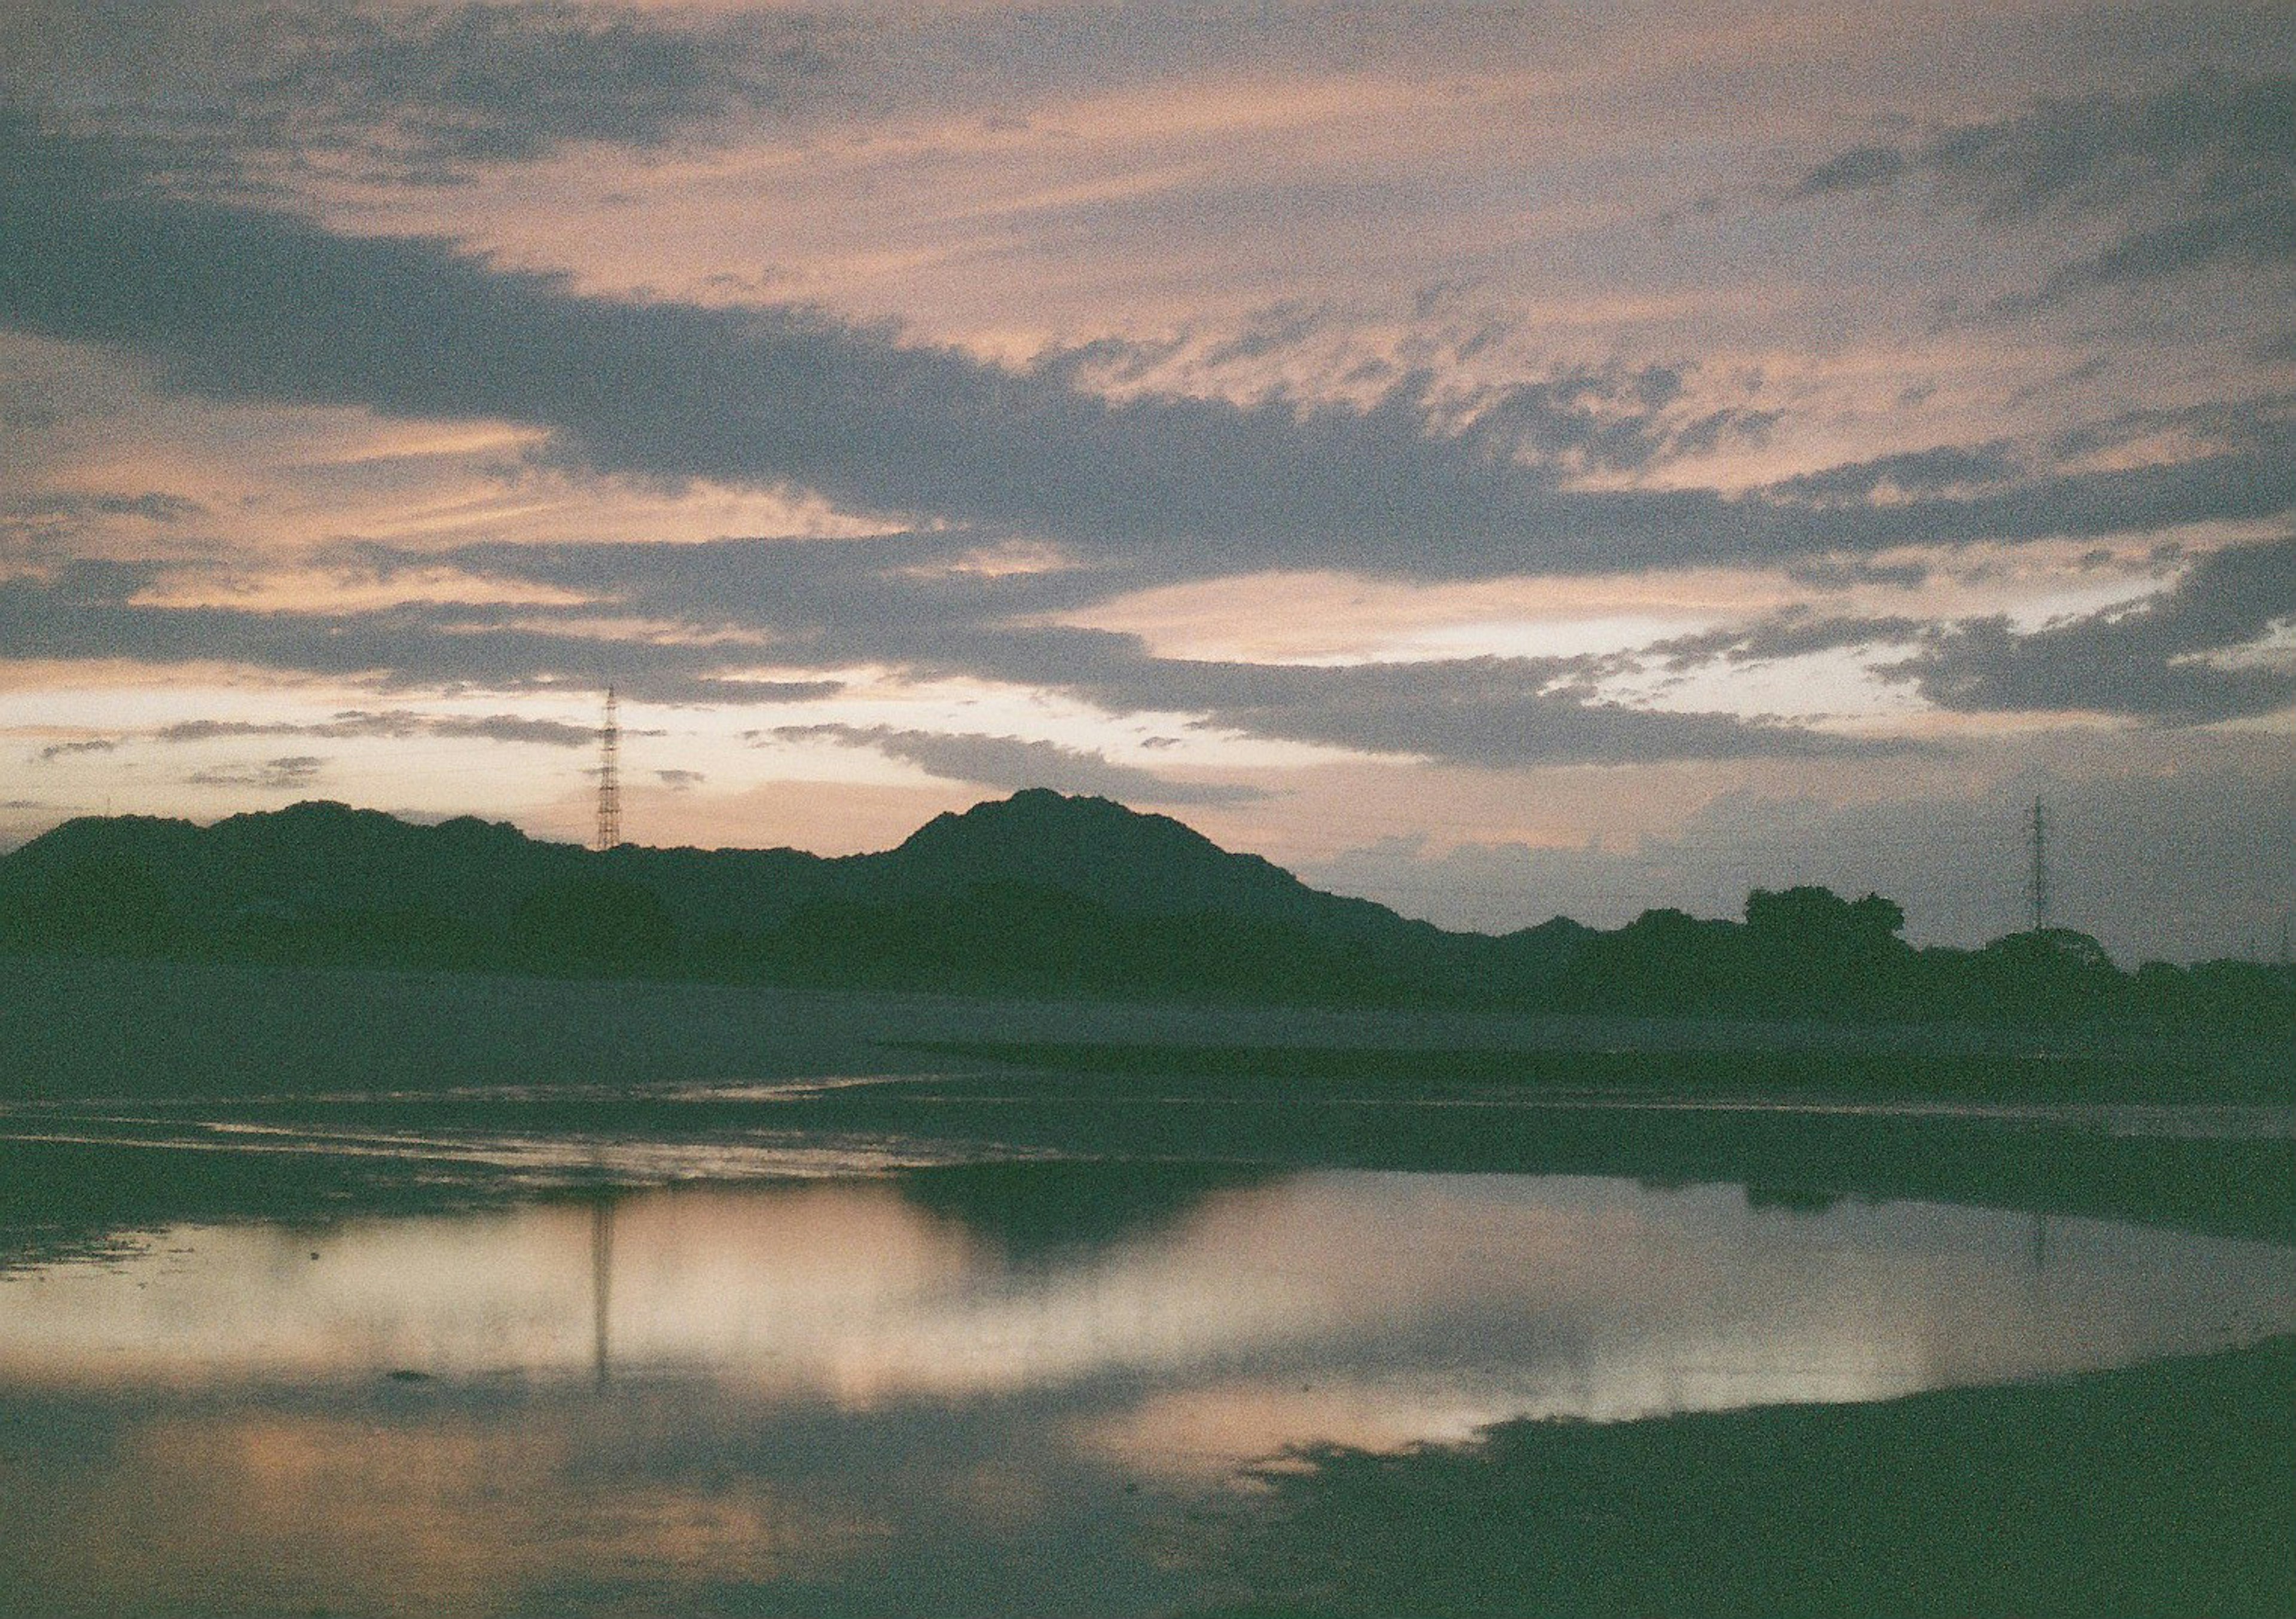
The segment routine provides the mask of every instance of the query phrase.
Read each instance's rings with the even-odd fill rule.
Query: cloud
[[[1963,711],[2100,711],[2177,724],[2194,724],[2275,712],[2296,701],[2296,653],[2247,660],[2235,656],[2278,628],[2296,626],[2296,538],[2222,549],[2202,558],[2169,589],[2133,606],[2021,633],[2000,617],[1967,621],[1931,632],[1928,646],[1915,658],[1876,670],[1885,677],[1914,682],[1930,702]]]
[[[940,778],[1004,789],[1048,788],[1063,792],[1103,796],[1128,801],[1172,805],[1241,803],[1264,798],[1266,792],[1246,785],[1182,781],[1109,760],[1099,753],[1010,736],[938,732],[877,726],[820,724],[777,727],[758,736],[783,741],[824,740],[868,748],[917,765]]]
[[[897,536],[865,541],[471,547],[433,557],[482,575],[597,593],[622,609],[682,619],[699,631],[761,633],[777,656],[831,662],[879,661],[920,678],[967,675],[1062,691],[1117,714],[1187,712],[1253,736],[1484,765],[1624,758],[1833,755],[1873,745],[1726,715],[1652,712],[1593,700],[1585,683],[1596,671],[1584,659],[1476,658],[1328,667],[1158,658],[1130,634],[1041,623],[1042,616],[1104,594],[1106,579],[1075,569],[996,576],[915,568],[921,556],[947,556],[947,536]]]
[[[327,760],[315,756],[288,756],[244,765],[218,767],[193,773],[184,779],[193,785],[280,790],[297,789],[314,784]]]
[[[58,758],[83,755],[112,752],[119,745],[116,740],[106,739],[88,739],[79,740],[51,744],[39,748],[34,757],[40,762],[49,762]]]
[[[1917,178],[1931,183],[1939,200],[1998,226],[2042,227],[2065,217],[2103,217],[2119,222],[2119,233],[2108,245],[2073,257],[2051,272],[2038,292],[2044,302],[2087,286],[2140,282],[2218,265],[2296,266],[2296,76],[2204,73],[2152,94],[2044,100],[2017,117],[1956,126],[1918,143],[1855,147],[1808,171],[1788,192],[1801,199],[1885,190]]]
[[[62,110],[100,109],[176,141],[299,158],[341,149],[414,178],[453,178],[470,165],[544,159],[580,143],[640,149],[730,137],[760,119],[808,135],[824,123],[979,119],[992,130],[1025,131],[1029,110],[1140,86],[1239,74],[1297,79],[1379,70],[1450,78],[1461,61],[1537,45],[1516,7],[1453,0],[1384,0],[1384,4],[1206,4],[1204,0],[1101,0],[1075,5],[586,4],[575,0],[483,0],[406,5],[382,0],[192,0],[158,8],[143,0],[14,0],[15,37],[0,17],[0,64],[12,53],[27,63],[12,86],[20,99]]]
[[[539,160],[576,144],[603,144],[646,150],[726,134],[744,116],[783,108],[830,64],[825,52],[853,29],[824,13],[762,9],[712,17],[546,0],[494,0],[407,7],[344,3],[167,7],[76,0],[69,8],[28,0],[35,30],[45,11],[47,78],[16,83],[18,95],[66,111],[100,103],[169,145],[253,157],[273,153],[309,167],[338,160],[357,176],[381,172],[413,181],[455,179],[474,164]],[[147,60],[163,50],[172,70],[164,89],[150,82]]]
[[[1897,180],[1914,164],[1905,151],[1897,147],[1867,145],[1848,150],[1807,173],[1788,191],[1791,196],[1808,197],[1878,187]]]
[[[705,781],[707,778],[703,773],[688,769],[661,769],[654,773],[658,781],[669,790],[676,792],[687,791]]]
[[[2023,470],[2006,445],[1997,442],[1976,446],[1944,446],[1834,466],[1819,471],[1798,475],[1768,487],[1773,496],[1830,502],[1865,502],[1884,488],[1900,495],[1930,494],[1950,489],[1997,486],[2015,480]]]
[[[986,541],[1015,536],[1055,541],[1087,564],[1187,578],[1289,567],[1332,567],[1398,576],[1457,578],[1852,552],[1902,544],[2125,532],[2179,523],[2276,515],[2296,504],[2296,460],[2251,448],[2083,474],[2045,473],[1972,494],[1859,504],[1778,490],[1735,498],[1710,488],[1577,488],[1573,470],[1644,467],[1707,431],[1758,431],[1759,412],[1704,424],[1664,416],[1680,373],[1667,367],[1562,376],[1482,394],[1464,414],[1430,371],[1404,372],[1368,404],[1313,403],[1278,394],[1253,404],[1154,393],[1112,399],[1074,384],[1061,365],[1014,370],[793,306],[723,309],[579,295],[554,277],[504,270],[434,241],[338,236],[284,215],[162,195],[120,166],[119,150],[41,135],[20,118],[0,118],[0,325],[140,354],[179,387],[212,398],[359,405],[400,417],[513,420],[551,430],[551,454],[610,472],[816,492],[851,511],[906,515]]]
[[[586,627],[556,630],[504,619],[548,619],[549,609],[528,608],[515,613],[470,604],[415,603],[367,611],[311,613],[213,606],[162,606],[128,601],[108,574],[89,589],[85,579],[0,578],[0,642],[14,657],[65,659],[123,658],[160,666],[223,660],[258,667],[365,682],[384,691],[420,688],[595,691],[613,680],[631,697],[673,702],[800,700],[840,690],[837,681],[754,681],[745,677],[758,658],[725,647],[617,639]],[[391,734],[388,728],[363,732],[347,721],[344,734]]]
[[[53,490],[0,501],[0,523],[44,523],[90,517],[130,517],[161,525],[172,525],[206,515],[207,508],[195,500],[164,491],[150,491],[138,495]]]
[[[204,721],[176,722],[151,732],[152,740],[168,743],[186,743],[235,737],[297,735],[336,739],[369,737],[403,739],[421,734],[562,747],[588,747],[597,742],[596,728],[509,714],[474,717],[428,715],[410,711],[345,710],[324,723]]]
[[[434,717],[423,721],[423,729],[434,736],[481,739],[514,743],[567,748],[584,748],[596,745],[598,735],[596,728],[562,722],[508,715],[496,715],[480,717]]]
[[[414,733],[412,723],[390,723],[382,716],[344,716],[326,724],[205,720],[180,722],[163,726],[151,733],[153,740],[172,744],[194,743],[221,739],[262,736],[404,736]]]
[[[1892,745],[1843,739],[1791,725],[1717,714],[1665,712],[1594,700],[1588,681],[1594,660],[1477,658],[1328,666],[1152,660],[1076,683],[1073,688],[1121,711],[1170,710],[1201,713],[1215,724],[1264,737],[1483,766],[1771,756],[1824,757],[1889,750]]]
[[[1719,659],[1734,665],[1780,660],[1829,651],[1917,641],[1930,626],[1923,621],[1899,615],[1872,617],[1823,615],[1797,605],[1755,622],[1659,642],[1615,659],[1620,666],[1639,666],[1645,659],[1659,658],[1668,669],[1679,672]]]

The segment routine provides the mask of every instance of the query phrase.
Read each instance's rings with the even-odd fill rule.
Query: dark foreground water
[[[1783,1402],[1846,1401],[2132,1363],[2296,1329],[2296,1252],[2278,1244],[2095,1220],[1909,1201],[1836,1200],[1601,1177],[1043,1161],[579,1193],[479,1208],[177,1225],[0,1275],[0,1607],[29,1614],[1135,1614],[1187,1608],[1220,1595],[1210,1555],[1244,1464],[1318,1441],[1392,1448],[1527,1414],[1608,1419]]]

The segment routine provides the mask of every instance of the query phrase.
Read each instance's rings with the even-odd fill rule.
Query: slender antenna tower
[[[603,853],[621,844],[619,765],[619,733],[615,692],[611,686],[606,690],[603,721],[599,735],[601,752],[594,848]]]
[[[2049,883],[2046,855],[2046,826],[2043,803],[2038,797],[2034,804],[2030,825],[2030,869],[2028,884],[2028,898],[2030,909],[2032,930],[2038,934],[2047,927],[2050,901]]]

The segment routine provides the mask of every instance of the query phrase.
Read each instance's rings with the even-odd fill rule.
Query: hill
[[[209,826],[145,817],[86,818],[64,823],[0,860],[0,939],[33,950],[329,963],[629,972],[752,981],[972,990],[1037,990],[1209,999],[1461,1002],[1552,975],[1583,929],[1562,920],[1510,941],[1446,932],[1367,901],[1321,893],[1261,857],[1226,851],[1181,822],[1099,799],[1033,789],[934,819],[893,850],[832,859],[796,850],[619,847],[602,853],[530,838],[513,826],[463,817],[429,827],[327,801],[231,817]]]
[[[1098,798],[1032,789],[933,819],[893,850],[831,859],[792,849],[585,848],[531,839],[513,826],[463,817],[429,826],[324,801],[200,825],[144,817],[76,819],[0,858],[0,947],[36,953],[660,977],[808,986],[1261,1004],[1331,1004],[1699,1018],[2058,1025],[2097,1022],[2254,1033],[2296,1029],[2296,970],[2238,961],[2122,971],[2087,936],[2060,929],[2008,936],[1977,952],[1910,946],[1898,905],[1874,895],[1851,902],[1816,887],[1752,893],[1742,920],[1704,920],[1662,909],[1600,934],[1564,918],[1504,936],[1448,932],[1365,900],[1322,893],[1259,856],[1226,851],[1179,822]]]

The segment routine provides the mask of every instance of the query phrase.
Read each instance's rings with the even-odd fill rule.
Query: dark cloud
[[[17,523],[62,522],[94,516],[130,517],[158,524],[176,524],[206,514],[206,508],[197,501],[164,491],[152,491],[138,495],[102,494],[54,490],[0,501],[0,522]]]
[[[540,159],[585,142],[640,150],[730,136],[762,119],[809,134],[828,123],[978,114],[989,129],[1027,129],[1023,110],[1137,86],[1252,70],[1279,76],[1361,71],[1366,61],[1448,78],[1461,60],[1530,39],[1516,7],[1441,0],[1360,4],[1208,4],[1200,0],[1128,0],[1082,5],[957,6],[758,5],[737,11],[536,0],[405,5],[366,0],[17,0],[0,18],[0,75],[20,59],[10,87],[25,102],[63,113],[99,113],[175,144],[240,156],[351,159],[354,174],[452,182],[475,164]]]
[[[45,596],[62,606],[92,607],[123,605],[165,576],[163,565],[152,561],[124,562],[107,559],[74,558],[62,562],[39,575],[19,576],[15,580],[0,578],[0,592],[14,585],[40,591]]]
[[[1489,765],[1603,759],[1833,754],[1860,746],[1781,724],[1751,723],[1720,715],[1651,712],[1591,700],[1589,660],[1485,658],[1326,667],[1153,658],[1133,635],[1028,621],[1104,594],[1109,582],[1087,572],[995,575],[916,570],[914,560],[948,544],[945,536],[894,536],[884,541],[720,542],[707,544],[470,547],[432,557],[488,576],[597,593],[635,611],[682,617],[701,629],[764,631],[784,657],[806,648],[822,663],[875,658],[923,677],[962,674],[1064,691],[1115,713],[1186,712],[1256,736]]]
[[[406,12],[306,11],[283,48],[265,52],[263,70],[240,88],[268,116],[240,125],[302,150],[330,142],[370,143],[422,165],[532,159],[574,142],[651,146],[717,125],[740,110],[781,105],[798,84],[824,69],[821,21],[800,15],[754,12],[695,26],[689,19],[667,23],[640,12],[553,4],[475,4]]]
[[[34,658],[130,657],[158,664],[223,658],[299,673],[363,679],[386,688],[431,685],[508,690],[597,689],[611,677],[629,696],[673,702],[783,702],[831,695],[837,682],[746,679],[760,661],[815,667],[867,660],[924,678],[962,675],[1065,691],[1115,713],[1185,712],[1258,736],[1487,765],[1588,760],[1828,755],[1869,748],[1791,727],[1718,715],[1649,712],[1594,699],[1589,660],[1484,658],[1332,668],[1157,658],[1131,634],[1026,621],[1072,596],[1065,573],[997,576],[915,569],[931,547],[894,540],[476,547],[431,556],[489,578],[547,581],[705,633],[688,638],[611,639],[594,627],[594,607],[425,603],[330,615],[143,605],[27,578],[0,582],[0,640]]]
[[[697,771],[674,768],[657,770],[654,773],[658,781],[668,789],[679,792],[690,790],[706,781],[705,773]]]
[[[1212,723],[1259,736],[1484,766],[1764,756],[1824,757],[1891,749],[1789,725],[1716,714],[1650,710],[1596,700],[1587,683],[1594,659],[1479,658],[1325,666],[1152,660],[1072,683],[1074,689],[1120,711],[1174,710],[1201,714]]]
[[[1499,388],[1471,417],[1473,433],[1505,455],[1527,452],[1535,459],[1576,470],[1637,472],[1682,456],[1710,453],[1726,438],[1759,443],[1777,421],[1777,413],[1732,407],[1677,420],[1668,410],[1685,393],[1689,367],[1652,365],[1632,369],[1614,366],[1570,368],[1550,379]]]
[[[1001,789],[1049,788],[1064,792],[1103,796],[1128,801],[1176,805],[1247,802],[1267,797],[1261,789],[1243,785],[1176,781],[1149,771],[1113,762],[1099,753],[1009,736],[937,732],[887,727],[822,724],[779,727],[760,734],[763,739],[790,741],[824,740],[871,749],[917,765],[941,778]]]
[[[1664,420],[1680,376],[1669,367],[1559,379],[1486,395],[1463,420],[1427,372],[1406,372],[1365,407],[1270,397],[1255,405],[1151,394],[1115,401],[1070,384],[1058,368],[1018,372],[791,307],[729,310],[578,296],[554,278],[504,271],[432,241],[340,237],[277,214],[165,197],[123,172],[98,148],[41,136],[20,119],[0,119],[0,323],[51,337],[123,348],[156,363],[179,386],[212,397],[354,405],[414,418],[516,420],[552,429],[554,454],[609,471],[818,491],[849,509],[915,515],[988,538],[1016,534],[1057,540],[1096,564],[1198,577],[1281,566],[1325,566],[1406,576],[1463,577],[1857,552],[1910,544],[2111,533],[2211,519],[2255,519],[2296,506],[2296,460],[2249,449],[2082,475],[2043,475],[1972,494],[1856,505],[1773,491],[1735,498],[1702,488],[1576,490],[1565,479],[1573,467],[1617,470],[1674,452],[1700,425]]]
[[[315,783],[327,760],[315,756],[289,756],[242,765],[219,767],[193,773],[184,779],[188,784],[276,790],[299,789]]]
[[[1849,150],[1808,173],[1790,189],[1790,196],[1806,197],[1871,188],[1895,181],[1906,173],[1912,162],[1905,150],[1895,147],[1868,145]]]
[[[411,7],[340,3],[169,7],[162,16],[139,0],[77,0],[68,13],[47,19],[47,80],[18,78],[17,93],[68,114],[103,103],[110,117],[181,151],[284,156],[301,165],[341,163],[353,174],[452,181],[473,164],[532,160],[584,143],[648,149],[728,132],[743,115],[783,110],[831,64],[829,53],[854,29],[823,13],[765,9],[714,17],[543,0],[492,0]]]
[[[496,715],[479,717],[433,717],[423,721],[423,728],[430,734],[442,737],[481,739],[505,742],[566,748],[583,748],[595,745],[599,738],[596,728],[549,720],[507,715]]]
[[[2284,455],[2296,449],[2296,394],[2276,393],[2234,401],[2216,401],[2181,406],[2146,405],[2123,410],[2101,419],[2059,430],[2049,437],[2041,453],[2054,458],[2072,459],[2098,455],[2159,436],[2179,435],[2218,452],[2251,452]]]
[[[152,740],[164,743],[176,744],[258,736],[407,736],[415,732],[413,723],[390,723],[382,716],[340,717],[331,723],[312,724],[279,722],[226,721],[205,720],[181,722],[159,728],[152,733]]]
[[[1634,666],[1654,658],[1670,670],[1682,671],[1718,660],[1734,664],[1766,662],[1828,651],[1917,641],[1928,626],[1922,621],[1901,616],[1870,617],[1820,615],[1805,607],[1794,607],[1750,625],[1729,627],[1663,641],[1621,656],[1620,662]]]
[[[408,711],[346,710],[321,723],[226,721],[189,721],[164,726],[151,734],[155,740],[170,743],[197,742],[222,738],[296,735],[337,739],[366,737],[404,739],[419,735],[476,739],[561,747],[588,747],[597,742],[596,728],[505,714],[474,717],[428,715]]]
[[[2086,286],[2144,282],[2214,265],[2296,266],[2296,75],[2240,77],[2209,72],[2151,94],[2106,94],[2044,101],[2015,118],[1955,127],[1915,145],[1868,145],[1846,151],[1804,175],[1790,193],[1803,198],[1892,187],[1916,178],[1929,182],[1940,200],[1997,225],[2031,225],[2067,215],[2096,216],[2120,222],[2117,241],[2060,265],[2038,292],[2046,300]]]
[[[1915,589],[1927,582],[1932,572],[1930,563],[1918,560],[1882,562],[1868,557],[1854,556],[1820,556],[1793,560],[1784,565],[1784,571],[1795,581],[1818,590],[1839,591],[1859,585],[1881,585],[1904,590]]]
[[[2022,633],[2000,617],[1968,621],[1933,633],[1921,655],[1878,672],[1915,683],[1924,697],[1942,707],[1968,711],[2098,711],[2188,724],[2273,712],[2296,702],[2296,656],[2234,661],[2226,657],[2257,642],[2275,627],[2296,624],[2296,539],[2221,549],[2195,562],[2172,588],[2132,607]]]
[[[2024,470],[2005,444],[1995,443],[1974,446],[1944,446],[1832,467],[1816,472],[1798,475],[1769,487],[1773,495],[1824,502],[1866,502],[1883,488],[1906,495],[1998,485],[2014,480]]]
[[[835,681],[760,682],[742,678],[757,658],[734,656],[726,648],[611,640],[586,629],[555,630],[508,621],[509,611],[466,604],[416,603],[364,612],[303,613],[215,606],[152,606],[79,588],[78,582],[20,577],[0,580],[0,642],[14,657],[70,659],[123,658],[160,666],[217,661],[363,682],[383,690],[592,691],[617,682],[630,697],[675,702],[796,700],[840,690]],[[550,610],[524,608],[514,617],[547,619]],[[365,732],[354,728],[346,734],[393,734],[388,727]]]
[[[119,744],[112,739],[88,739],[80,740],[51,744],[39,748],[34,757],[40,762],[48,762],[63,757],[114,751]]]

